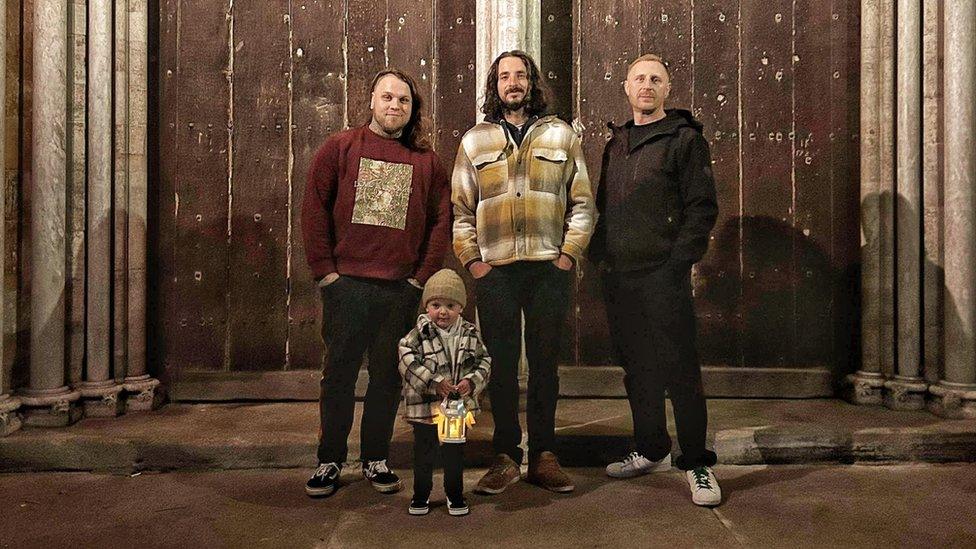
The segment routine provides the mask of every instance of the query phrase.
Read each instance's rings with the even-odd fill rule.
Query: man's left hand
[[[553,264],[558,268],[565,271],[570,271],[574,264],[572,259],[566,254],[562,254],[555,260],[553,260]]]

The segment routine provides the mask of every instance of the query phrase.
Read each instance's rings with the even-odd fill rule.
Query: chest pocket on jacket
[[[542,148],[532,148],[531,153],[529,180],[531,190],[559,194],[566,183],[565,179],[568,157],[566,150]]]
[[[506,193],[508,189],[508,163],[504,151],[493,151],[476,155],[471,161],[477,172],[480,196],[480,200],[486,200]]]

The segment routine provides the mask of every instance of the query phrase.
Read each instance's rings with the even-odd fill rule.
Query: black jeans
[[[439,447],[444,471],[444,489],[448,498],[456,502],[462,500],[463,490],[463,456],[465,443],[452,443],[440,444],[437,433],[437,426],[428,424],[413,423],[414,437],[414,496],[418,499],[428,499],[433,486],[432,479],[435,459]]]
[[[391,281],[342,276],[322,290],[323,312],[322,335],[327,348],[327,353],[321,383],[320,413],[321,433],[317,455],[320,463],[334,462],[341,463],[347,459],[348,445],[347,440],[351,429],[355,407],[355,386],[364,354],[368,351],[368,365],[369,381],[361,424],[361,460],[366,461],[387,459],[402,384],[398,369],[397,344],[416,320],[421,291],[405,281]]]
[[[569,298],[570,272],[561,270],[550,261],[521,262],[492,268],[487,275],[475,282],[481,333],[492,360],[492,373],[488,388],[494,421],[493,446],[495,452],[506,454],[519,464],[523,457],[520,446],[522,435],[518,414],[519,390],[517,377],[521,348],[521,314],[525,315],[525,342],[529,373],[527,400],[528,447],[531,455],[553,450],[555,417],[559,386],[557,363],[562,330]]]
[[[689,470],[702,465],[715,465],[716,454],[706,449],[707,408],[701,381],[701,371],[696,346],[696,322],[687,268],[666,264],[658,268],[633,272],[609,273],[604,276],[604,287],[608,318],[614,346],[625,371],[625,386],[632,411],[637,451],[650,460],[659,460],[671,451],[671,439],[668,434],[666,420],[665,389],[672,401],[679,444],[682,454],[675,462],[680,469]]]

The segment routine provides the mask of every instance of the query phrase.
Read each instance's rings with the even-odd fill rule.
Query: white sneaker
[[[686,472],[686,476],[691,490],[693,502],[697,505],[702,506],[716,506],[720,504],[722,499],[721,490],[713,473],[710,467],[702,466]]]
[[[621,461],[609,464],[606,468],[607,475],[614,478],[630,478],[650,473],[666,471],[671,469],[671,456],[668,454],[658,461],[651,461],[646,458],[637,452],[632,452]]]

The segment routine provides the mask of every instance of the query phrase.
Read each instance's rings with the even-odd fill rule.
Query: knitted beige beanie
[[[460,276],[454,271],[450,269],[442,269],[429,278],[425,285],[422,297],[422,306],[426,307],[427,303],[436,298],[456,300],[463,308],[466,304],[466,291],[464,283]]]

